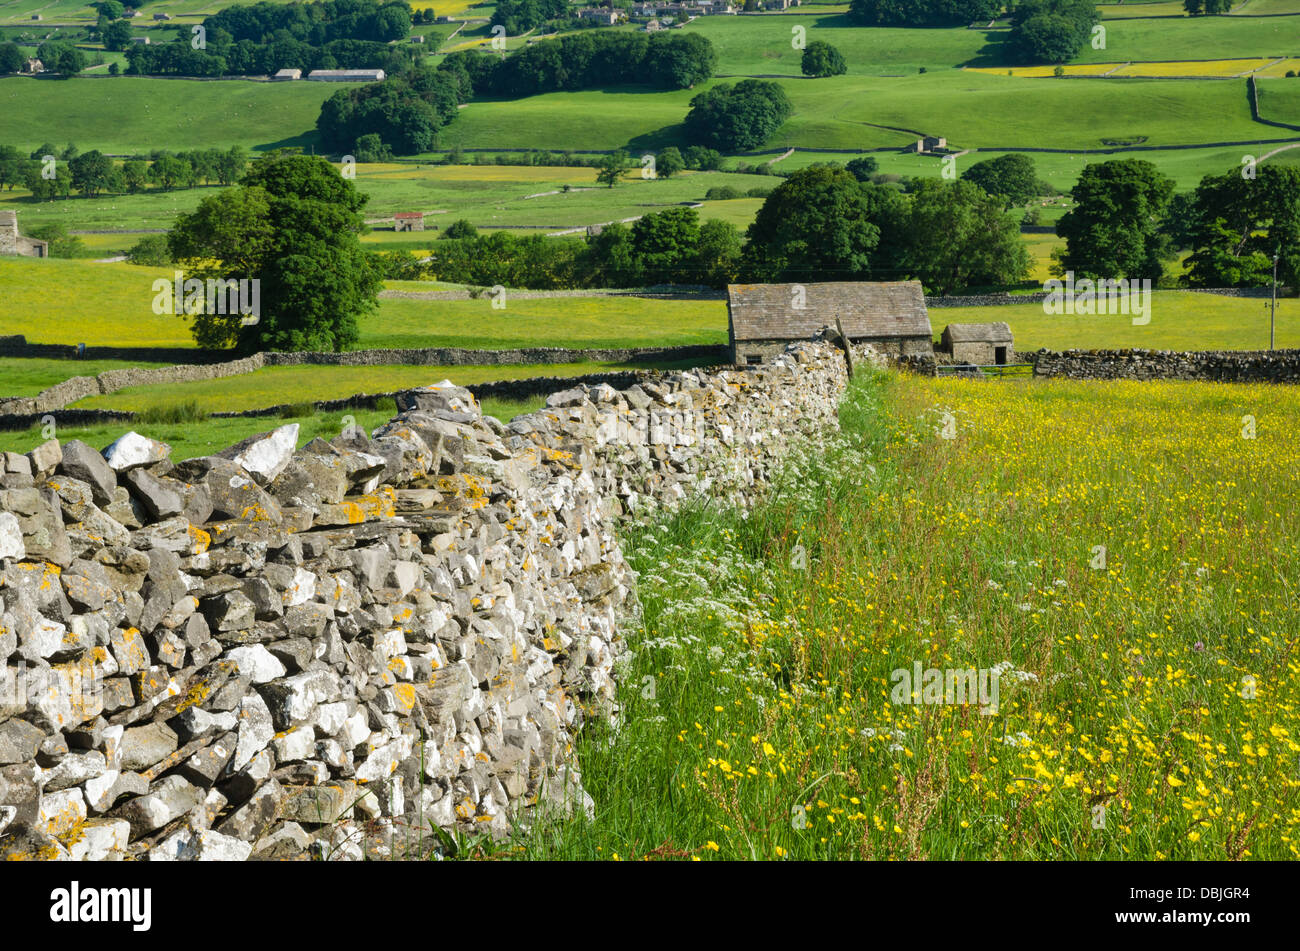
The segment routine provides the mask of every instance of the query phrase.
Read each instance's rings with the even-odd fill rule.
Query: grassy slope
[[[1300,531],[1297,509],[1276,502],[1300,492],[1288,436],[1300,423],[1300,397],[1295,388],[1167,383],[988,384],[895,377],[864,380],[840,415],[850,443],[801,464],[767,504],[751,514],[694,509],[627,532],[629,561],[640,572],[645,628],[630,632],[618,734],[590,726],[578,744],[584,783],[595,801],[595,818],[544,825],[525,840],[528,857],[568,858],[1157,859],[1294,858],[1294,785],[1297,671],[1291,662]],[[973,705],[897,702],[900,669],[987,669],[1005,662],[996,714],[981,716]],[[958,421],[955,440],[937,439],[942,407]],[[1260,420],[1255,441],[1237,436],[1246,412]],[[1104,571],[1094,567],[1098,545],[1106,546]]]
[[[254,150],[293,145],[307,146],[315,142],[314,124],[322,101],[347,84],[303,82],[270,84],[247,81],[207,82],[124,77],[100,79],[40,80],[13,77],[0,79],[0,115],[5,116],[3,138],[6,144],[29,144],[33,148],[45,140],[74,141],[83,152],[95,148],[111,154],[146,153],[161,146],[178,149],[241,146]]]

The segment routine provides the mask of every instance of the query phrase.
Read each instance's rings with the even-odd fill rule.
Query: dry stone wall
[[[447,382],[398,395],[399,415],[369,435],[359,429],[297,449],[295,424],[256,436],[213,456],[173,462],[165,445],[130,432],[101,452],[83,443],[50,441],[25,455],[3,454],[0,502],[0,857],[55,859],[216,859],[396,856],[430,824],[499,833],[543,810],[592,810],[570,750],[586,719],[615,715],[614,661],[623,649],[622,630],[638,613],[635,584],[615,535],[619,517],[703,494],[746,503],[765,485],[790,443],[832,428],[846,378],[843,354],[826,342],[808,342],[761,367],[661,374],[620,391],[601,383],[552,393],[544,410],[503,423],[482,415],[471,393]]]
[[[1034,376],[1076,379],[1125,379],[1144,380],[1162,379],[1235,382],[1300,383],[1300,350],[1248,351],[1197,351],[1187,352],[1133,349],[1129,350],[1073,350],[1061,352],[1041,350],[1031,355],[1022,355],[1034,363]]]

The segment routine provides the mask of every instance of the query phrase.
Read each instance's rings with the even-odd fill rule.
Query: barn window
[[[746,355],[746,363],[749,365],[761,365],[762,361],[761,355]]]

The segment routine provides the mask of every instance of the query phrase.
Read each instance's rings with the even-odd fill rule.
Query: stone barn
[[[394,230],[399,232],[406,231],[424,231],[424,218],[423,213],[396,213],[394,216]]]
[[[48,242],[22,236],[19,231],[17,221],[17,213],[12,210],[0,210],[0,255],[17,255],[44,258],[48,256]]]
[[[955,362],[979,365],[1001,365],[1014,362],[1013,334],[1006,322],[991,322],[975,324],[950,324],[942,331],[940,349],[952,357]]]
[[[798,284],[744,284],[728,286],[729,338],[732,362],[739,364],[761,364],[782,351],[789,342],[808,339],[826,326],[834,327],[838,317],[852,342],[873,344],[879,351],[907,355],[933,352],[932,332],[921,284],[915,281],[899,282],[841,282]]]

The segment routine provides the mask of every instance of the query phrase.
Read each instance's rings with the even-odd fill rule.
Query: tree
[[[1012,153],[975,163],[966,170],[961,177],[980,186],[989,194],[1001,198],[1007,208],[1023,205],[1038,194],[1038,181],[1033,160],[1022,154]]]
[[[963,288],[1006,285],[1022,280],[1029,272],[1029,255],[1020,237],[1018,222],[1004,210],[1003,202],[970,181],[951,182],[922,178],[916,182],[910,200],[905,241],[901,256],[911,276],[920,280],[928,293],[948,294]]]
[[[768,196],[748,230],[742,271],[756,281],[861,280],[869,271],[871,256],[880,239],[880,229],[871,222],[869,202],[857,180],[843,168],[815,164],[792,174]]]
[[[107,25],[100,34],[106,50],[118,51],[125,50],[131,43],[132,30],[129,21],[123,20],[115,20]]]
[[[66,77],[78,74],[85,68],[86,61],[82,52],[69,43],[48,41],[43,43],[38,47],[36,58],[42,61],[46,69],[56,72]]]
[[[188,162],[178,156],[167,153],[161,153],[153,162],[150,168],[150,179],[162,189],[167,190],[183,185],[192,180],[193,172],[192,168]]]
[[[660,178],[668,178],[684,169],[686,165],[681,153],[677,148],[671,146],[660,151],[656,157],[655,168],[656,176]]]
[[[133,194],[143,190],[148,180],[148,166],[141,160],[128,160],[123,164],[122,169],[126,190]]]
[[[478,233],[474,225],[466,219],[459,219],[455,221],[444,230],[442,237],[449,239],[471,239],[477,237]]]
[[[606,184],[611,189],[626,170],[630,167],[631,161],[627,153],[620,150],[611,153],[603,157],[597,167],[598,171],[596,179],[598,184]]]
[[[734,85],[723,83],[694,97],[684,123],[687,135],[693,142],[724,151],[742,151],[755,148],[764,143],[792,113],[792,108],[782,86],[770,81],[746,79]]]
[[[91,150],[72,159],[68,164],[72,179],[72,186],[88,197],[94,197],[108,186],[114,167],[112,161],[99,150]]]
[[[94,5],[100,16],[112,20],[118,20],[123,17],[125,10],[124,5],[118,0],[104,0]]]
[[[1282,285],[1300,285],[1300,168],[1277,164],[1260,164],[1253,179],[1243,177],[1239,169],[1217,176],[1206,176],[1195,190],[1189,240],[1193,250],[1186,263],[1189,279],[1194,286],[1261,286],[1272,283],[1272,256],[1279,251],[1278,278]]]
[[[805,76],[821,78],[844,74],[847,70],[847,64],[838,49],[824,41],[817,40],[807,44],[801,59],[801,71]]]
[[[642,216],[632,225],[631,232],[633,251],[649,283],[679,283],[679,269],[694,259],[700,234],[698,214],[694,208],[674,207]]]
[[[1023,0],[1014,9],[1007,42],[1010,53],[1020,61],[1032,63],[1064,63],[1077,55],[1089,41],[1093,26],[1101,20],[1093,0]]]
[[[343,350],[358,340],[357,317],[374,309],[382,282],[377,269],[360,245],[358,236],[365,226],[361,211],[368,198],[322,157],[273,153],[254,162],[238,186],[203,199],[193,214],[181,216],[170,234],[169,247],[175,259],[198,273],[221,279],[260,279],[261,314],[256,324],[243,325],[241,315],[195,315],[194,332],[200,346],[237,344],[246,348],[293,350]]]
[[[240,146],[233,146],[228,151],[221,153],[216,162],[216,176],[219,183],[223,185],[230,185],[239,179],[244,173],[248,160],[246,151]]]
[[[878,162],[876,158],[869,156],[849,160],[844,167],[860,182],[868,181],[878,172]]]
[[[12,191],[15,185],[23,183],[29,160],[14,146],[0,145],[0,188],[7,186]]]
[[[167,235],[159,234],[151,234],[143,237],[127,251],[127,257],[130,263],[145,266],[166,266],[172,264],[172,259]]]
[[[722,164],[722,155],[717,150],[696,145],[692,145],[687,148],[683,154],[684,160],[688,168],[707,171],[720,169]]]
[[[1174,183],[1149,162],[1130,159],[1091,164],[1085,167],[1072,191],[1075,207],[1059,220],[1056,233],[1066,241],[1065,251],[1058,257],[1058,269],[1073,272],[1078,276],[1096,279],[1160,279],[1168,239],[1159,227],[1173,194]]]
[[[627,226],[617,222],[604,226],[597,234],[589,236],[579,260],[579,271],[585,276],[590,287],[631,287],[641,283],[640,267],[633,247],[631,231]]]
[[[0,46],[0,74],[20,72],[24,67],[26,59],[20,47],[12,42],[2,42]]]
[[[63,258],[78,257],[85,249],[84,242],[77,236],[70,235],[63,224],[49,224],[31,229],[29,235],[34,238],[48,242],[48,252],[50,257]]]
[[[742,253],[742,239],[739,230],[729,222],[713,218],[701,225],[696,250],[694,265],[697,281],[714,287],[724,287],[736,280]]]

